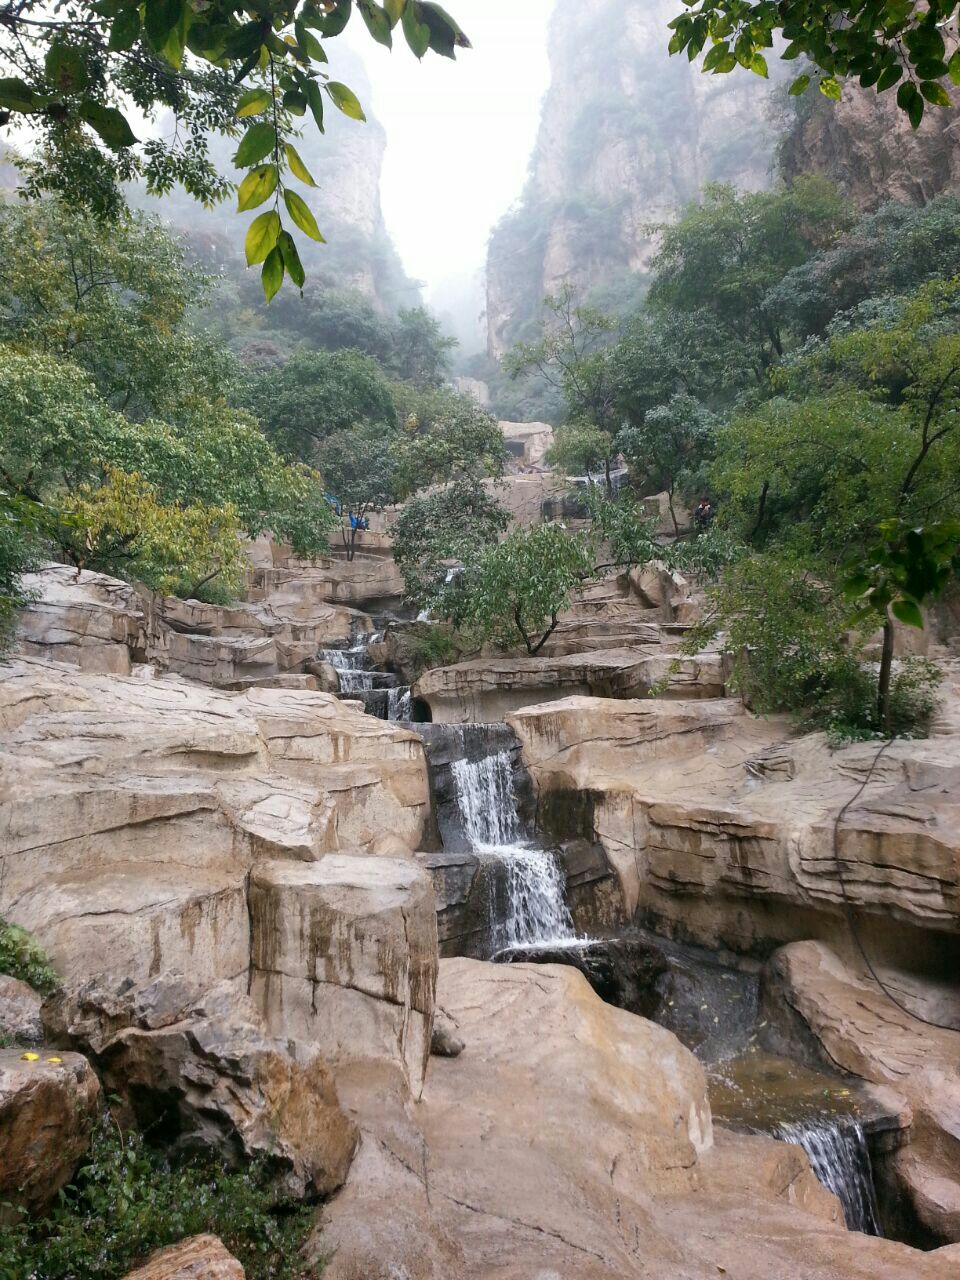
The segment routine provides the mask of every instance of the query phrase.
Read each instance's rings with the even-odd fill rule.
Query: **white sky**
[[[349,41],[361,52],[373,82],[373,109],[389,135],[381,194],[386,222],[409,275],[426,283],[428,299],[446,279],[472,274],[483,267],[489,231],[521,194],[538,125],[540,106],[549,78],[545,32],[554,0],[443,0],[472,42],[473,50],[459,50],[455,62],[429,53],[419,65],[397,31],[392,53],[373,42],[360,22],[351,23]]]

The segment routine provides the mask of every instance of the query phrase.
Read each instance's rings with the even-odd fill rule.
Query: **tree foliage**
[[[766,0],[697,0],[669,24],[675,31],[669,45],[670,53],[685,52],[691,60],[708,47],[702,69],[713,74],[726,74],[741,66],[766,78],[768,71],[765,53],[780,34],[787,43],[781,55],[785,59],[807,58],[816,72],[803,71],[794,81],[789,92],[801,95],[815,78],[824,97],[838,101],[842,95],[841,78],[857,77],[861,86],[883,92],[897,88],[896,100],[915,128],[920,124],[926,104],[949,106],[951,102],[943,81],[960,84],[960,54],[947,46],[943,30],[956,18],[957,0],[905,0],[898,4],[879,5],[860,0],[783,0],[775,5]]]
[[[495,545],[508,526],[508,515],[496,498],[476,477],[463,475],[441,488],[414,496],[403,507],[393,529],[394,557],[403,576],[407,599],[421,610],[433,611],[458,624],[463,621],[458,609],[466,600],[457,574],[451,578],[451,568],[471,566]]]
[[[486,551],[465,576],[458,611],[463,626],[473,627],[478,635],[512,648],[520,639],[531,656],[539,652],[557,627],[561,613],[568,606],[573,592],[591,576],[593,565],[592,546],[585,535],[569,533],[559,525],[547,524],[536,527],[514,529],[502,542]]]
[[[203,203],[225,198],[232,185],[211,163],[207,142],[210,133],[237,138],[234,166],[244,174],[238,185],[238,212],[258,211],[246,229],[245,252],[248,265],[261,265],[264,293],[272,299],[286,277],[301,287],[305,276],[291,228],[318,242],[324,238],[302,193],[317,185],[295,147],[300,120],[308,114],[322,133],[325,111],[331,107],[358,121],[366,118],[354,92],[331,76],[325,43],[343,33],[356,9],[374,40],[390,47],[398,30],[419,59],[430,50],[450,58],[470,43],[452,17],[431,0],[357,0],[336,0],[250,7],[227,0],[212,0],[199,9],[183,0],[143,6],[131,0],[114,0],[107,5],[75,0],[52,11],[35,0],[5,9],[0,25],[0,48],[8,74],[0,80],[0,123],[24,117],[42,141],[37,157],[22,162],[31,195],[54,191],[100,216],[116,217],[124,210],[123,184],[142,177],[150,191],[163,195],[177,183]],[[170,136],[138,140],[127,114],[130,102],[149,119],[171,112],[175,126]]]
[[[625,426],[617,436],[616,445],[627,461],[634,479],[647,492],[665,492],[675,533],[679,535],[680,529],[674,500],[680,490],[692,491],[699,473],[710,458],[716,423],[714,415],[692,396],[681,393],[673,395],[667,403],[649,409],[638,423]]]

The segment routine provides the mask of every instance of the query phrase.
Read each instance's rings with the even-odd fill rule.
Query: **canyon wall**
[[[649,224],[668,219],[710,181],[727,181],[748,189],[762,189],[771,183],[774,136],[767,106],[771,84],[754,75],[705,76],[685,59],[667,55],[668,23],[678,10],[677,0],[559,0],[550,29],[551,78],[527,186],[519,205],[494,231],[489,250],[487,304],[490,354],[497,356],[528,333],[543,297],[567,282],[612,304],[629,301],[622,291],[641,288],[655,248]],[[783,70],[771,58],[771,79],[783,76]]]

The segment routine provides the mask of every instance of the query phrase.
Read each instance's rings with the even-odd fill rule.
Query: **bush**
[[[0,973],[24,981],[41,994],[47,995],[59,988],[60,980],[42,948],[24,929],[0,919]]]
[[[298,1254],[313,1222],[313,1213],[306,1205],[273,1209],[265,1177],[258,1167],[233,1173],[211,1163],[174,1166],[149,1149],[140,1135],[122,1134],[108,1121],[94,1139],[88,1160],[48,1217],[0,1229],[0,1280],[109,1280],[124,1276],[153,1251],[204,1231],[217,1235],[244,1266],[248,1280],[299,1280],[318,1276],[323,1268],[303,1265]]]
[[[22,575],[36,567],[33,545],[36,539],[28,526],[26,513],[29,505],[10,498],[0,490],[0,657],[12,644],[18,610],[29,601],[30,596],[23,586]]]

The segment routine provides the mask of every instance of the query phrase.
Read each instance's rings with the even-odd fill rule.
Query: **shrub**
[[[42,948],[24,929],[0,919],[0,973],[16,978],[27,983],[41,994],[46,995],[56,990],[60,984],[59,978]]]
[[[0,1279],[11,1280],[108,1280],[124,1276],[151,1252],[205,1231],[217,1235],[244,1266],[248,1280],[304,1280],[318,1276],[323,1268],[304,1265],[299,1255],[314,1216],[306,1205],[274,1209],[262,1170],[257,1167],[234,1173],[211,1163],[193,1163],[175,1167],[149,1149],[141,1135],[122,1134],[107,1121],[94,1139],[88,1160],[48,1217],[0,1229]]]

